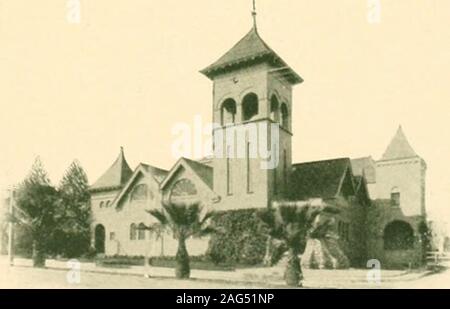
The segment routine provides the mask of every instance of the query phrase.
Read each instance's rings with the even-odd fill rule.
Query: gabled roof
[[[363,158],[352,159],[351,162],[353,174],[356,176],[365,176],[367,183],[375,183],[376,181],[376,176],[375,161],[371,158],[373,157],[361,157]]]
[[[218,60],[200,72],[211,79],[218,74],[231,70],[257,63],[266,61],[275,67],[284,70],[279,72],[293,84],[297,84],[303,82],[302,78],[283,61],[262,39],[259,35],[257,30],[254,26],[246,35]]]
[[[385,152],[382,157],[382,160],[392,160],[405,158],[416,157],[418,156],[409,143],[403,131],[401,125],[396,134],[391,141]]]
[[[124,154],[123,148],[121,146],[120,154],[110,168],[90,187],[90,191],[103,191],[117,189],[121,188],[127,181],[133,173],[126,160]]]
[[[117,196],[113,202],[113,205],[116,206],[128,192],[129,192],[138,176],[142,174],[147,174],[152,176],[155,181],[159,184],[161,183],[163,179],[168,175],[168,171],[154,167],[153,166],[141,163],[135,170],[132,175],[124,186],[120,193]]]
[[[337,197],[341,192],[346,177],[351,177],[351,181],[353,182],[353,176],[351,172],[351,166],[350,159],[346,158],[342,158],[340,159],[336,159],[321,161],[302,163],[293,165],[290,187],[290,198],[297,200],[305,200],[313,198],[322,198],[324,199]]]
[[[205,164],[185,158],[181,158],[172,168],[165,179],[161,184],[161,189],[163,189],[167,184],[172,177],[177,171],[181,166],[187,167],[194,172],[194,174],[198,176],[202,182],[203,182],[213,191],[213,168]]]
[[[169,172],[166,170],[155,167],[147,164],[141,163],[140,166],[153,176],[158,183],[161,183],[167,175]]]

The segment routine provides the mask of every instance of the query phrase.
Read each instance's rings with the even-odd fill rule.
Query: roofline
[[[295,166],[307,164],[323,163],[327,162],[343,160],[347,160],[351,161],[351,159],[347,157],[341,157],[343,158],[328,159],[313,161],[302,162],[298,163],[292,164],[292,166]]]

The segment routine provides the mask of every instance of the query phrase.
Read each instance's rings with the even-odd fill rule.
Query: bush
[[[260,229],[260,220],[255,216],[257,209],[244,209],[242,210],[235,210],[223,212],[219,212],[212,218],[212,225],[218,231],[211,236],[207,253],[207,256],[215,263],[229,264],[234,265],[256,265],[262,263],[265,255],[267,238]]]

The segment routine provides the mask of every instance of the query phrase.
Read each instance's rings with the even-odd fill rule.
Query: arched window
[[[130,200],[133,201],[145,201],[148,199],[149,195],[148,186],[145,184],[138,184],[133,190],[131,194]]]
[[[253,93],[248,93],[244,98],[242,103],[243,115],[243,121],[249,121],[259,113],[259,106],[258,99],[257,95]]]
[[[197,195],[197,190],[194,184],[191,180],[187,179],[181,179],[175,183],[170,194],[174,197],[193,196]]]
[[[279,122],[279,103],[277,98],[274,94],[271,99],[270,114],[270,119],[274,121],[275,122]]]
[[[400,190],[396,187],[394,187],[391,191],[391,206],[399,207],[400,205]]]
[[[386,226],[384,230],[384,236],[383,234],[384,244],[384,250],[403,250],[412,249],[414,245],[414,232],[411,226],[407,223],[403,221],[393,221]]]
[[[138,240],[145,240],[146,232],[145,228],[146,228],[145,224],[144,223],[140,223],[138,227]]]
[[[102,208],[104,207],[104,203],[105,202],[101,201],[99,207]]]
[[[232,99],[228,99],[223,102],[223,103],[221,107],[221,124],[224,125],[231,124],[235,123],[236,107],[236,102]]]
[[[170,193],[170,200],[175,203],[180,202],[191,201],[196,198],[198,193],[197,189],[195,185],[191,180],[187,179],[180,179],[173,185],[171,190]]]
[[[110,205],[110,201],[109,200],[105,203],[105,207],[108,208]]]
[[[286,104],[284,102],[281,106],[281,123],[282,127],[286,128],[287,130],[289,127],[289,112]]]
[[[137,230],[136,223],[135,225],[134,223],[130,225],[130,240],[136,240],[137,234]]]

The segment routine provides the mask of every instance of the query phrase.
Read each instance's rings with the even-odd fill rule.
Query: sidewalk
[[[420,279],[430,273],[425,271],[409,272],[405,271],[385,270],[381,270],[382,283],[378,285],[367,281],[367,270],[361,269],[335,270],[314,270],[304,269],[304,286],[310,288],[388,288],[401,285],[404,282],[409,282]],[[234,271],[223,271],[191,270],[191,279],[194,280],[217,282],[258,284],[270,288],[284,288],[286,287],[283,277],[284,270],[282,266],[278,266],[270,268],[256,268],[238,269]],[[174,269],[170,268],[137,266],[133,266],[121,268],[103,267],[95,265],[95,263],[81,263],[81,271],[84,272],[110,274],[125,276],[135,276],[142,277],[147,275],[153,278],[170,279],[174,278]],[[66,270],[71,270],[67,262],[52,260],[47,260],[46,265],[49,269]],[[31,260],[16,258],[15,266],[29,267],[33,266]]]

